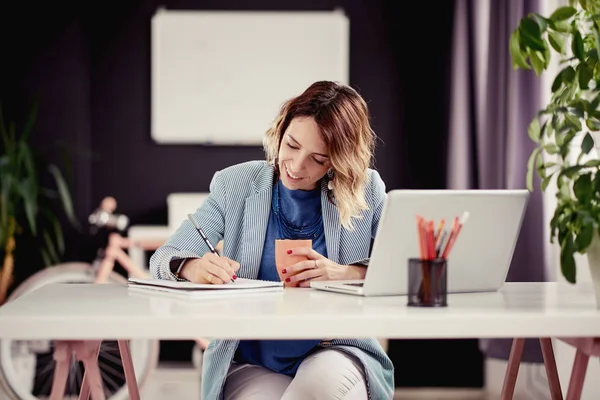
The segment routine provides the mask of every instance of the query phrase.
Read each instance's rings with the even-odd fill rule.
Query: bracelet
[[[188,259],[183,259],[181,263],[179,265],[177,269],[174,273],[176,280],[181,281],[186,281],[188,280],[180,276],[183,269],[183,267],[186,263]]]

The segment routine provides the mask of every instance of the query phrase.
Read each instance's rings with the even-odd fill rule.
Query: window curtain
[[[531,12],[540,12],[540,0],[457,0],[455,6],[449,122],[447,185],[448,189],[522,189],[526,187],[525,182],[527,161],[534,147],[527,134],[527,128],[532,118],[541,107],[540,80],[533,71],[513,70],[508,45],[511,33],[518,25],[521,18]],[[506,281],[545,281],[544,245],[545,239],[542,192],[538,189],[532,192]],[[480,348],[486,357],[508,359],[512,339],[480,339]],[[542,362],[541,351],[537,340],[528,340],[525,346],[522,360],[526,362]],[[539,189],[539,181],[533,184]]]

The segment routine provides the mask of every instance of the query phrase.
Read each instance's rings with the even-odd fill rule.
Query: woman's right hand
[[[224,256],[219,256],[210,252],[205,254],[202,258],[192,259],[187,260],[181,272],[181,277],[194,283],[211,284],[219,284],[228,283],[237,278],[237,272],[240,267],[239,263]]]

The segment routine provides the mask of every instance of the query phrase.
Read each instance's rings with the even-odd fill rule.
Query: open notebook
[[[232,294],[257,293],[264,292],[282,291],[284,286],[282,282],[238,278],[233,282],[219,285],[211,284],[200,284],[184,281],[176,281],[157,279],[129,278],[128,283],[129,288],[137,290],[166,292],[186,296],[198,296]]]

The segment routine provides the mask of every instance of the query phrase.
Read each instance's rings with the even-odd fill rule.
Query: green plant
[[[528,128],[528,135],[537,145],[529,159],[527,167],[527,189],[533,191],[533,177],[535,170],[541,179],[541,190],[545,191],[552,182],[557,186],[557,205],[550,223],[551,231],[550,240],[553,244],[557,237],[560,245],[560,261],[562,274],[571,283],[576,283],[575,253],[585,254],[600,226],[600,160],[591,158],[590,153],[594,147],[594,133],[600,131],[600,63],[599,59],[600,43],[600,0],[570,0],[567,6],[559,7],[548,17],[533,13],[522,18],[510,38],[509,48],[514,68],[533,69],[538,77],[549,67],[552,53],[559,56],[559,71],[553,81],[551,89],[552,93],[550,102],[534,116]]]
[[[37,115],[37,106],[34,105],[21,132],[17,132],[14,121],[6,125],[0,107],[0,136],[2,137],[0,159],[0,254],[3,254],[2,267],[0,271],[0,305],[5,301],[7,291],[12,281],[14,264],[14,252],[20,234],[30,234],[40,242],[39,250],[46,266],[58,263],[65,247],[62,228],[55,210],[55,203],[60,203],[69,220],[77,226],[70,194],[65,179],[57,166],[46,162],[30,147],[29,140]],[[44,187],[41,173],[48,171],[57,188]]]

